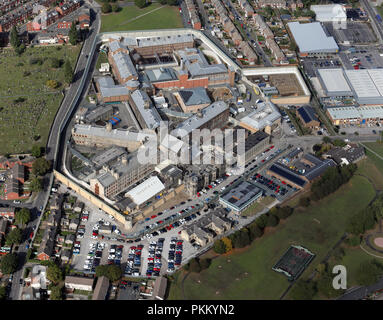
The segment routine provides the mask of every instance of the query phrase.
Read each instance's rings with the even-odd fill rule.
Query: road
[[[367,0],[360,0],[360,2],[362,6],[368,14],[372,23],[371,24],[374,30],[377,35],[378,39],[381,44],[383,43],[383,30],[382,25],[376,18],[376,13]]]
[[[99,31],[101,22],[99,13],[93,12],[92,17],[93,19],[88,36],[85,40],[74,72],[74,78],[73,82],[67,91],[55,118],[49,134],[46,150],[46,159],[52,162],[53,167],[55,167],[57,158],[56,154],[59,141],[61,125],[72,105],[77,92],[79,89],[84,70],[88,60],[86,56],[90,51],[93,42]],[[26,247],[28,236],[34,227],[38,228],[42,215],[38,216],[40,208],[44,209],[48,200],[51,186],[53,179],[53,173],[51,172],[43,176],[44,182],[44,191],[38,194],[33,204],[28,204],[20,205],[20,207],[27,207],[31,209],[32,213],[32,218],[25,229],[23,241],[19,247],[18,254],[18,269],[13,275],[13,281],[9,299],[19,300],[20,296],[21,286],[19,282],[23,275],[22,274],[26,260],[27,251]]]
[[[376,283],[372,285],[368,286],[352,288],[347,291],[349,292],[347,292],[337,299],[338,300],[360,300],[364,298],[368,295],[373,293],[383,288],[383,278]]]

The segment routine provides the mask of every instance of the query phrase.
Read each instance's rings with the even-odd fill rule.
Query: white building
[[[344,6],[339,4],[329,4],[327,5],[311,5],[310,10],[314,11],[316,15],[316,21],[323,22],[345,22],[347,21],[347,17],[346,10]]]
[[[76,290],[92,291],[93,289],[93,285],[94,279],[92,278],[81,277],[73,276],[66,276],[65,279],[65,287],[69,289]]]
[[[144,203],[165,189],[165,187],[158,177],[154,176],[149,178],[139,185],[128,192],[127,191],[126,196],[130,197],[136,205],[140,205]]]

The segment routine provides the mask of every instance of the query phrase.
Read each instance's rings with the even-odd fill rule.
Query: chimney
[[[112,123],[108,122],[106,125],[106,130],[107,132],[111,132],[112,128]]]
[[[127,165],[128,161],[127,162],[127,157],[128,156],[124,155],[121,160],[121,163],[125,165]]]

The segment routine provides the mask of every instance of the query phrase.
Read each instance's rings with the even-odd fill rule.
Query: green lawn
[[[120,12],[102,15],[101,32],[121,31],[138,30],[159,29],[182,28],[183,26],[182,20],[177,6],[163,6],[158,3],[154,3],[142,9],[135,6],[124,7]],[[145,15],[134,20],[131,20],[144,14]]]
[[[303,273],[303,277],[309,276],[316,266],[326,255],[329,250],[343,235],[349,217],[367,205],[372,199],[375,193],[371,184],[366,178],[359,176],[354,176],[349,183],[341,187],[338,191],[314,205],[304,210],[296,210],[293,215],[273,230],[254,242],[247,250],[214,259],[210,267],[199,274],[190,274],[184,282],[184,288],[185,298],[182,294],[181,281],[183,277],[176,275],[176,280],[172,283],[168,299],[278,299],[289,285],[287,279],[282,275],[270,270],[274,264],[291,244],[298,244],[306,247],[317,255],[307,270]]]
[[[50,68],[50,59],[54,57],[61,60],[69,58],[74,68],[81,46],[52,46],[48,47],[42,46],[40,47],[28,48],[20,57],[16,55],[12,49],[4,49],[0,52],[1,56],[0,63],[0,139],[0,154],[28,152],[34,143],[45,147],[50,128],[63,96],[61,93],[64,87],[64,72],[62,67],[57,69]],[[50,89],[45,86],[47,80],[55,80],[60,83],[60,87],[56,89]],[[31,58],[41,58],[42,64],[31,64]]]

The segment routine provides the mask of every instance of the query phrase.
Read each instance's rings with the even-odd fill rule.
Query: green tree
[[[46,174],[50,168],[50,163],[44,158],[39,158],[35,160],[32,166],[32,172],[33,174],[38,176],[42,176]]]
[[[263,235],[263,231],[262,230],[256,223],[253,223],[248,226],[249,233],[251,240],[253,240],[262,236]]]
[[[37,145],[33,145],[31,151],[32,156],[33,156],[37,158],[39,158],[42,154],[42,149],[41,147]]]
[[[167,4],[171,6],[173,6],[177,5],[178,1],[176,0],[167,0]]]
[[[5,300],[6,296],[6,290],[5,286],[1,285],[0,286],[0,300]]]
[[[63,280],[63,272],[59,266],[55,264],[53,264],[49,266],[47,270],[47,277],[52,283],[56,284]]]
[[[260,227],[258,228],[264,229],[267,223],[268,218],[267,214],[264,214],[260,216],[255,220],[256,224]]]
[[[68,84],[72,83],[73,79],[73,71],[72,66],[68,58],[65,62],[64,67],[64,74],[65,80]]]
[[[234,248],[242,248],[250,244],[251,242],[249,234],[249,231],[245,228],[242,229],[238,231],[233,234],[233,238],[231,240]]]
[[[19,38],[18,31],[16,27],[17,26],[13,26],[10,32],[9,39],[9,41],[11,45],[15,51],[18,49],[21,44],[21,42]]]
[[[71,27],[69,31],[69,40],[70,44],[75,45],[77,44],[79,36],[77,28],[75,23],[73,22],[72,21]]]
[[[323,137],[322,141],[325,143],[331,143],[331,138],[327,136],[326,136],[324,137]]]
[[[15,272],[17,267],[17,256],[15,253],[11,253],[2,257],[0,261],[0,268],[3,274],[11,274]]]
[[[43,180],[37,177],[33,177],[31,181],[29,187],[32,192],[39,192],[43,190]]]
[[[371,261],[373,262],[368,261],[362,262],[359,267],[356,275],[356,279],[359,285],[361,285],[368,286],[373,284],[378,281],[378,280],[383,274],[383,266],[376,260]]]
[[[334,289],[332,282],[333,282],[333,276],[328,274],[329,273],[325,273],[320,276],[320,277],[317,282],[317,288],[319,293],[322,294],[328,298],[334,298],[339,296],[343,294],[343,290],[338,290]]]
[[[267,226],[272,227],[274,227],[278,225],[279,221],[278,217],[276,215],[272,214],[271,213],[268,217],[267,224]]]
[[[291,292],[291,297],[295,300],[312,300],[313,296],[316,294],[317,290],[316,286],[314,282],[309,283],[301,279],[296,282],[296,283]]]
[[[159,1],[161,5],[166,5],[167,4],[167,0],[161,0]]]
[[[226,252],[226,247],[223,241],[221,240],[216,240],[213,245],[213,251],[219,254],[222,254]]]
[[[110,4],[106,2],[104,4],[103,2],[101,9],[102,13],[110,13],[112,10],[112,8]]]
[[[6,239],[6,244],[9,245],[16,244],[16,245],[20,243],[22,238],[22,234],[20,229],[19,228],[15,228],[7,234]]]
[[[61,300],[63,299],[62,288],[61,286],[52,286],[51,289],[50,300]]]
[[[140,8],[143,8],[147,5],[146,0],[134,0],[135,5]]]
[[[20,225],[24,226],[25,225],[29,222],[31,217],[30,210],[27,208],[23,208],[16,212],[16,216],[15,219],[17,224]]]
[[[116,281],[120,279],[122,275],[122,271],[120,267],[116,265],[101,265],[96,267],[96,276],[99,277],[103,276],[107,277],[111,282]]]

